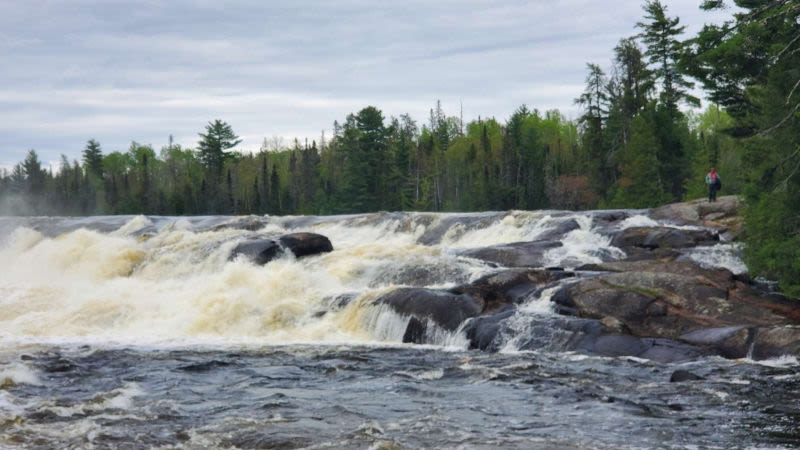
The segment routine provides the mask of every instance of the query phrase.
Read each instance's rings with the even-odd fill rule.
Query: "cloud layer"
[[[422,122],[437,99],[441,99],[447,113],[457,114],[462,101],[465,119],[493,116],[503,120],[521,103],[543,110],[557,107],[572,117],[577,114],[571,101],[581,92],[587,61],[608,65],[615,42],[636,32],[634,27],[642,12],[636,0],[459,0],[376,2],[363,0],[249,1],[224,2],[203,0],[153,1],[40,1],[13,2],[0,0],[0,161],[2,167],[22,159],[28,148],[36,148],[44,161],[55,161],[61,153],[77,158],[87,139],[98,138],[106,151],[123,150],[131,140],[162,146],[171,133],[179,144],[193,146],[206,121],[216,118],[227,120],[244,139],[244,148],[257,149],[265,136],[316,138],[336,120],[369,104],[382,108],[387,116],[408,113]],[[692,32],[706,22],[719,22],[725,15],[712,15],[698,10],[699,0],[665,0],[672,15],[679,15]]]

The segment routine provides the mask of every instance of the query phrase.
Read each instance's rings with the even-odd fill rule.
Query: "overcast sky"
[[[162,147],[171,133],[181,145],[195,146],[197,134],[209,120],[220,118],[230,123],[249,149],[257,149],[265,136],[317,139],[323,129],[330,131],[333,121],[370,104],[380,107],[387,117],[408,112],[423,124],[436,100],[441,98],[446,113],[457,116],[462,101],[465,120],[493,116],[503,121],[522,103],[541,110],[560,108],[569,118],[578,115],[572,100],[581,93],[587,61],[608,65],[615,42],[634,33],[642,12],[639,0],[426,0],[383,1],[361,0],[312,1],[228,0],[130,1],[0,0],[0,166],[8,166],[22,159],[29,148],[35,148],[46,163],[55,162],[61,153],[76,159],[88,138],[98,139],[106,152],[126,149],[132,140]],[[699,0],[665,0],[671,15],[678,15],[691,33],[709,21],[718,22],[725,16],[698,10]]]

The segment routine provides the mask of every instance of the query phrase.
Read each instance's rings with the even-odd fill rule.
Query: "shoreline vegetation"
[[[285,146],[265,140],[259,153],[237,152],[240,141],[231,125],[219,119],[209,122],[194,149],[170,143],[159,150],[133,141],[127,151],[105,152],[99,142],[89,139],[80,162],[63,156],[57,171],[43,168],[35,149],[10,171],[0,171],[0,214],[37,215],[153,214],[164,215],[228,214],[337,214],[387,210],[456,211],[559,209],[648,208],[705,196],[704,173],[716,166],[723,181],[722,195],[741,195],[746,204],[744,234],[745,258],[752,273],[778,281],[786,295],[800,297],[800,34],[800,5],[791,0],[735,1],[739,9],[730,23],[706,26],[695,36],[686,36],[678,18],[672,17],[662,1],[648,0],[635,36],[625,38],[614,48],[612,61],[606,66],[588,63],[585,91],[575,100],[584,113],[572,122],[556,110],[543,112],[522,105],[503,123],[491,117],[470,121],[448,115],[438,102],[422,124],[409,116],[389,117],[372,105],[335,122],[333,135]],[[711,103],[698,114],[699,100],[691,94],[698,83]],[[701,8],[713,9],[731,6],[720,0],[704,0]]]

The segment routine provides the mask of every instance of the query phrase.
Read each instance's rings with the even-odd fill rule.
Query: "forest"
[[[585,90],[575,101],[583,112],[577,120],[568,120],[557,110],[541,111],[523,104],[506,119],[482,118],[467,123],[459,116],[446,114],[438,101],[423,121],[405,115],[387,118],[377,106],[367,106],[334,123],[332,135],[285,145],[279,140],[265,140],[259,152],[242,152],[232,124],[213,119],[200,131],[195,149],[171,143],[159,149],[133,141],[127,150],[106,152],[97,140],[88,139],[80,161],[62,156],[59,168],[44,168],[35,150],[10,170],[0,170],[0,212],[15,215],[155,214],[160,215],[236,214],[330,214],[381,211],[471,211],[525,209],[645,208],[705,196],[704,173],[716,166],[723,181],[722,195],[741,194],[746,201],[745,256],[752,273],[779,281],[784,292],[800,296],[800,2],[796,0],[704,0],[700,8],[708,10],[738,6],[733,21],[704,27],[696,36],[686,36],[685,29],[660,0],[646,0],[636,35],[620,40],[610,62],[587,64]],[[704,108],[694,94],[700,89],[709,101]]]

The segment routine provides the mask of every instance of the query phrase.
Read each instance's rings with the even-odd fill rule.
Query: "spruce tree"
[[[621,162],[620,175],[616,188],[616,192],[612,202],[614,206],[628,208],[647,208],[657,206],[669,200],[669,194],[664,190],[664,186],[660,177],[659,164],[657,156],[658,140],[653,130],[655,129],[653,115],[653,111],[639,116],[633,122],[630,142],[620,157]]]
[[[103,155],[100,143],[93,139],[90,139],[87,143],[85,148],[83,151],[83,167],[86,172],[97,179],[103,179]]]
[[[682,43],[677,39],[684,33],[685,27],[680,25],[680,19],[667,17],[667,8],[658,0],[647,0],[644,6],[646,22],[640,22],[636,25],[643,30],[640,36],[647,48],[645,53],[650,64],[654,67],[654,75],[661,84],[660,99],[670,112],[677,115],[679,111],[678,106],[682,101],[694,106],[699,106],[699,100],[688,92],[695,85],[686,79],[679,70],[678,65],[682,50]]]
[[[229,156],[229,150],[241,143],[241,139],[235,134],[231,126],[225,122],[218,119],[208,123],[205,129],[205,133],[198,133],[201,138],[198,144],[199,158],[202,163],[212,174],[218,178],[222,173],[225,161]]]

